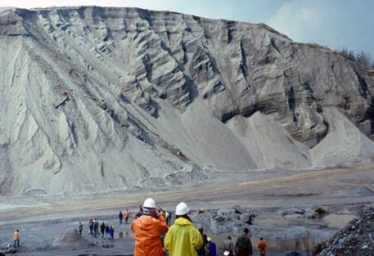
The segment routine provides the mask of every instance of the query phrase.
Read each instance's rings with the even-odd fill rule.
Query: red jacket
[[[134,256],[164,256],[164,251],[162,243],[161,236],[165,234],[168,230],[168,227],[165,222],[163,217],[161,215],[158,219],[147,215],[143,215],[135,220],[132,224],[131,228],[134,234],[135,241]]]

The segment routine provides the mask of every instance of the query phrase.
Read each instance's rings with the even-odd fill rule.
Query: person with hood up
[[[156,206],[156,202],[151,198],[147,198],[144,202],[142,206],[143,210],[143,215],[134,220],[131,226],[131,230],[133,231],[135,240],[134,256],[164,256],[165,253],[163,247],[161,238],[168,230],[168,228],[163,217],[157,213]]]
[[[200,249],[203,244],[203,240],[201,235],[192,222],[188,215],[190,210],[186,203],[182,202],[177,205],[175,213],[176,214],[176,218],[173,225],[170,228],[168,232],[165,237],[164,243],[167,250],[170,256],[197,256],[197,250]]]

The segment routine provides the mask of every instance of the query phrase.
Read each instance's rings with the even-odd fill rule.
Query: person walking
[[[143,211],[143,215],[134,220],[131,226],[131,229],[134,234],[135,242],[134,252],[134,256],[164,256],[165,253],[163,247],[161,237],[167,233],[168,228],[163,217],[157,213],[155,200],[151,198],[147,198],[144,202],[142,206]]]
[[[232,240],[232,237],[229,235],[225,241],[223,243],[223,248],[224,252],[225,252],[229,253],[226,255],[233,256],[234,254],[234,244]]]
[[[120,211],[118,217],[119,217],[119,221],[121,225],[122,224],[124,215],[123,215],[122,211]]]
[[[13,236],[14,246],[16,248],[20,246],[20,234],[18,229],[15,230],[17,231],[15,231]]]
[[[266,248],[266,243],[263,238],[264,237],[260,237],[260,239],[258,243],[257,244],[258,251],[260,256],[265,256]]]
[[[249,235],[249,230],[248,228],[244,228],[242,236],[241,236],[237,239],[235,247],[236,253],[237,256],[252,256],[252,246],[251,241]]]
[[[186,203],[182,202],[176,206],[176,212],[175,210],[176,217],[174,223],[170,228],[165,237],[164,243],[167,250],[170,256],[197,256],[197,250],[203,246],[203,241],[202,237],[200,233],[196,228],[191,220],[188,215],[190,211]]]

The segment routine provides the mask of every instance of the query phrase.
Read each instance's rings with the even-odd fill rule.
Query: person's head
[[[19,232],[19,229],[16,229],[16,232]]]
[[[233,238],[229,235],[228,237],[227,235],[227,239],[230,240]]]
[[[263,240],[263,237],[260,237],[260,240]]]
[[[176,207],[176,209],[175,213],[177,217],[182,216],[187,216],[189,214],[190,210],[187,204],[183,202],[180,202]]]
[[[212,238],[211,237],[207,237],[207,241],[208,243],[212,242]]]
[[[248,228],[244,228],[243,233],[246,235],[250,234],[249,233],[249,229]]]
[[[156,204],[155,200],[152,198],[146,198],[142,206],[143,210],[143,213],[146,215],[155,216],[157,215]]]

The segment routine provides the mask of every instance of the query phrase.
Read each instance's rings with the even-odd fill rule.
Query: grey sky
[[[135,6],[148,9],[159,10],[168,10],[212,18],[236,20],[258,23],[263,22],[285,34],[295,41],[317,43],[335,49],[345,47],[358,52],[362,50],[370,54],[374,59],[374,47],[372,42],[374,38],[374,0],[187,0],[92,0],[88,1],[80,0],[66,0],[62,1],[48,0],[0,0],[0,6],[15,6],[29,8],[34,7],[82,5],[117,6]]]

